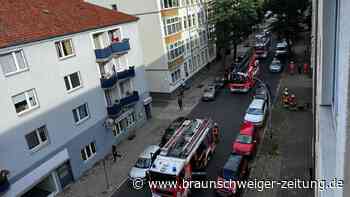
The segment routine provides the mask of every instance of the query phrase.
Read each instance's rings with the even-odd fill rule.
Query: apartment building
[[[24,0],[20,1],[2,0],[0,12],[0,108],[2,113],[0,121],[0,195],[7,197],[53,196],[79,177],[107,154],[111,152],[112,145],[116,144],[129,135],[135,128],[139,127],[151,116],[149,91],[145,79],[145,67],[138,26],[138,18],[133,16],[107,9],[78,0]]]
[[[313,18],[312,63],[314,70],[314,104],[315,126],[315,176],[316,180],[326,180],[325,190],[315,189],[315,197],[346,197],[350,196],[350,187],[349,183],[350,173],[350,115],[349,111],[350,107],[349,103],[350,97],[349,91],[350,87],[350,28],[349,17],[350,1],[344,0],[334,0],[330,1],[324,0],[313,0]]]
[[[168,94],[173,92],[177,88],[185,81],[189,79],[206,65],[215,59],[216,55],[216,50],[213,35],[214,27],[208,22],[212,13],[210,4],[211,0],[130,0],[86,0],[86,1],[108,8],[125,12],[136,16],[140,18],[139,26],[142,31],[140,33],[145,61],[147,66],[146,71],[147,80],[148,80],[151,92]]]

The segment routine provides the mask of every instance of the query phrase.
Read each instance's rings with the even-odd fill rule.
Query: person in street
[[[288,104],[291,109],[294,109],[295,108],[297,104],[295,95],[293,93],[289,98],[288,100]]]
[[[116,162],[117,158],[120,158],[121,156],[122,155],[118,154],[117,150],[117,146],[116,145],[112,145],[112,151],[113,161]]]
[[[302,69],[303,71],[302,64],[298,64],[298,73],[301,74],[302,74]]]
[[[215,123],[212,131],[215,144],[216,143],[220,142],[219,141],[219,129],[217,123]]]
[[[293,75],[294,73],[295,66],[294,61],[290,61],[289,65],[288,66],[289,70],[289,74]]]
[[[288,88],[285,88],[282,95],[282,103],[284,107],[288,107],[289,101],[289,95]]]
[[[182,111],[183,107],[183,96],[182,95],[178,95],[178,102],[179,110]]]

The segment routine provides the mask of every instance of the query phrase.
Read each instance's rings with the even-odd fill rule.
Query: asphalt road
[[[212,102],[200,102],[192,111],[189,116],[194,118],[209,117],[211,118],[219,124],[221,139],[214,154],[212,159],[209,164],[207,171],[207,180],[216,180],[219,171],[223,166],[231,151],[231,146],[232,140],[234,140],[239,131],[240,126],[243,121],[244,114],[251,100],[251,92],[246,94],[231,94],[227,89],[223,89],[219,94],[216,100]],[[273,74],[268,72],[268,66],[272,60],[271,56],[270,58],[262,62],[263,65],[260,68],[259,76],[265,83],[269,85],[272,92],[273,101],[276,94],[276,90],[280,80],[281,74],[275,73]],[[139,197],[143,196],[148,197],[152,196],[148,188],[146,187],[142,190],[136,190],[132,188],[130,183],[126,182],[114,193],[113,197]],[[197,197],[215,196],[212,190],[201,189],[199,190],[193,191],[191,196]]]

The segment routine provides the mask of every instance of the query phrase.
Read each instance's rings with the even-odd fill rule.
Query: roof
[[[224,166],[225,171],[226,170],[237,171],[237,170],[239,167],[242,157],[241,155],[236,155],[238,154],[231,153],[229,157]]]
[[[159,155],[154,162],[150,170],[151,171],[160,173],[164,174],[173,175],[178,175],[183,168],[185,164],[185,159],[181,159],[172,157],[168,157]]]
[[[101,28],[113,25],[136,21],[137,17],[87,3],[83,2],[83,0],[23,0],[19,1],[15,0],[2,0],[0,10],[0,48],[36,41],[47,39],[54,37],[76,33],[88,30]]]
[[[156,145],[151,145],[147,147],[139,156],[139,157],[146,158],[151,158],[151,154],[154,154],[158,149],[159,151],[160,147]]]
[[[249,108],[260,108],[258,109],[262,108],[262,107],[265,102],[263,99],[253,99],[250,105],[249,104]]]

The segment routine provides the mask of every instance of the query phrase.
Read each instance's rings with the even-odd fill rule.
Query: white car
[[[129,173],[129,180],[131,181],[135,179],[144,179],[144,181],[147,177],[146,176],[147,171],[149,170],[155,159],[160,152],[160,147],[156,145],[151,145],[148,147],[140,154],[138,159],[135,164],[131,169]]]
[[[247,122],[251,122],[253,125],[258,126],[262,126],[264,123],[265,118],[267,111],[268,105],[265,99],[253,99],[246,112],[244,119]]]

